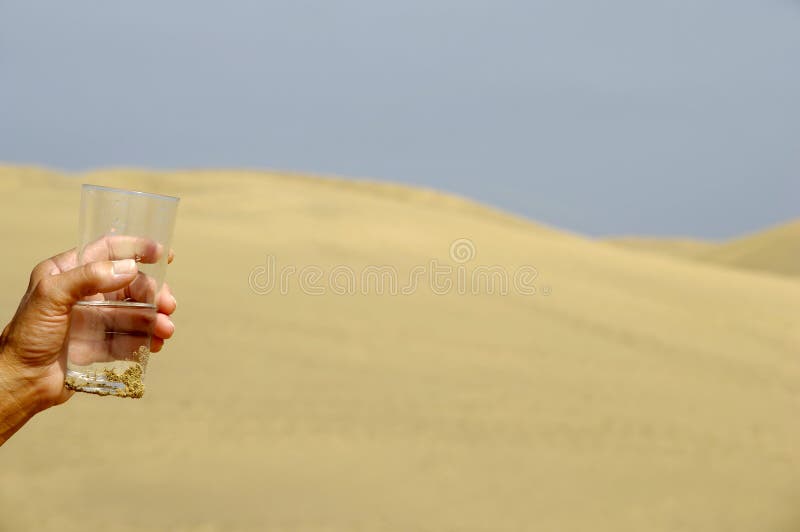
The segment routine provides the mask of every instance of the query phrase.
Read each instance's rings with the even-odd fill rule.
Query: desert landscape
[[[12,317],[35,263],[76,244],[81,182],[181,196],[174,242],[176,258],[167,275],[178,301],[176,337],[149,362],[146,396],[139,400],[76,395],[69,403],[42,413],[0,449],[0,530],[106,530],[364,532],[461,531],[800,531],[800,221],[721,243],[646,238],[594,239],[553,228],[433,190],[345,179],[270,172],[109,170],[69,175],[34,167],[0,167],[0,235],[4,260],[0,275],[0,315],[4,324]],[[265,290],[269,261],[284,271],[312,266],[324,272],[392,266],[403,284],[418,267],[451,267],[453,286],[443,292],[425,280],[401,294],[356,291],[312,295],[293,275],[285,289]],[[458,290],[458,273],[482,267],[509,272],[534,271],[533,291]]]

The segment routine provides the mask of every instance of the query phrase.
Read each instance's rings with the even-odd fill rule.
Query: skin
[[[97,251],[90,259],[94,261],[76,268],[77,254],[75,249],[57,255],[38,264],[32,271],[29,284],[15,315],[0,336],[0,446],[38,412],[67,401],[74,393],[64,387],[66,364],[65,345],[69,329],[71,308],[81,299],[103,297],[96,294],[116,293],[126,296],[135,295],[137,283],[144,277],[138,270],[138,262],[157,262],[162,254],[160,248],[144,241],[116,241],[101,244],[105,251]],[[150,352],[158,352],[174,333],[175,327],[170,317],[178,306],[168,286],[164,284],[163,289],[154,297],[158,312],[154,327]],[[173,256],[171,251],[167,262],[172,262]]]

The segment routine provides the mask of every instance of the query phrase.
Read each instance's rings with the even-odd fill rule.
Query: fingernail
[[[121,260],[112,261],[112,271],[114,275],[124,275],[133,273],[137,272],[137,267],[136,263],[134,259],[125,259]]]
[[[177,308],[177,301],[174,295],[171,295],[171,299],[172,297],[174,307]]]

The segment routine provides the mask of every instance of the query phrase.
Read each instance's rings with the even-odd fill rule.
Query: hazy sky
[[[0,0],[0,160],[36,163],[72,170],[103,166],[280,168],[386,179],[452,190],[554,225],[590,234],[643,233],[725,237],[800,216],[800,2],[789,0],[465,0],[171,1],[139,0],[135,2]]]

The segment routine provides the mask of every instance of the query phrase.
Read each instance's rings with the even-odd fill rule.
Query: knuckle
[[[43,261],[35,266],[31,272],[29,282],[29,286],[34,287],[39,280],[47,277],[51,270],[52,266],[48,261]]]
[[[63,299],[58,289],[57,283],[53,277],[48,276],[39,280],[32,292],[30,300],[34,307],[40,309],[51,308],[54,304],[59,305]]]
[[[32,278],[38,278],[43,276],[47,273],[46,271],[48,267],[47,260],[36,265],[33,269],[31,275]]]
[[[51,277],[44,277],[39,280],[35,287],[33,292],[35,296],[40,297],[49,297],[54,291],[55,287],[55,283]]]
[[[80,284],[85,287],[94,287],[103,277],[103,275],[107,266],[105,262],[92,262],[82,267],[80,271]]]
[[[98,278],[100,274],[100,269],[101,263],[96,262],[92,262],[84,266],[81,271],[82,276],[85,281],[90,281]]]

